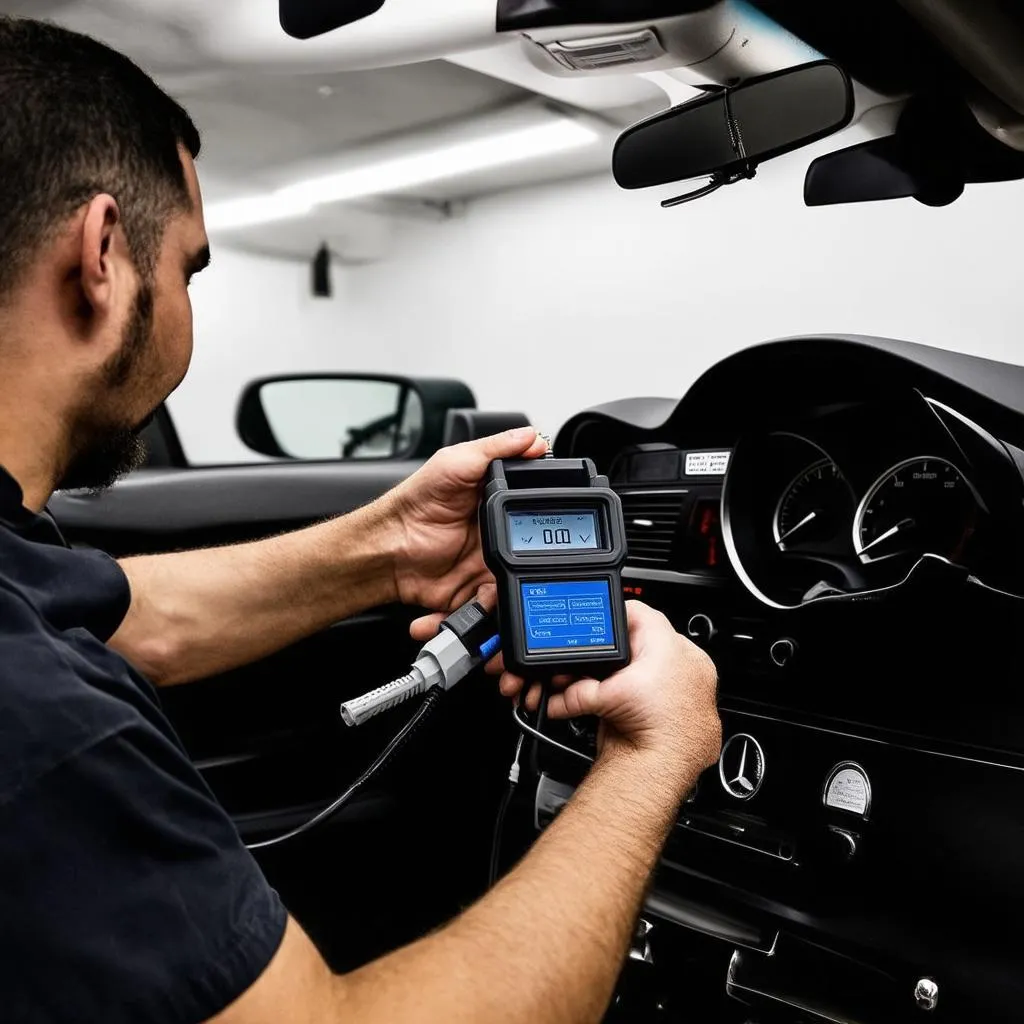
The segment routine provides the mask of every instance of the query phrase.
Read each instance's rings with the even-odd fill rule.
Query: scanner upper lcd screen
[[[596,510],[581,509],[568,512],[532,512],[510,511],[507,515],[510,547],[513,552],[520,553],[539,551],[549,553],[597,550],[602,546],[598,530],[599,517]]]

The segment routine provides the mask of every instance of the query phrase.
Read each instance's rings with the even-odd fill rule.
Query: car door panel
[[[183,469],[143,469],[129,476],[108,491],[97,494],[82,491],[57,493],[49,506],[70,541],[94,545],[117,556],[157,552],[218,543],[230,543],[262,537],[356,509],[387,491],[416,470],[421,462],[381,460],[370,463],[289,463]]]

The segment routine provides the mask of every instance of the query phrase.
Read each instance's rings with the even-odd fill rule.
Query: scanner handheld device
[[[479,514],[483,556],[497,582],[499,619],[505,668],[529,680],[545,680],[562,673],[603,678],[629,663],[630,657],[621,575],[627,551],[621,501],[589,459],[548,459],[494,461],[490,466]]]

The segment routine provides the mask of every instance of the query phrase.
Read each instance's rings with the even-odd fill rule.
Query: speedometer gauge
[[[868,491],[858,509],[854,525],[854,545],[862,562],[868,563],[899,555],[937,554],[958,561],[973,531],[977,517],[978,505],[974,490],[955,465],[944,459],[936,457],[921,457],[905,461],[888,470]]]
[[[798,474],[783,492],[776,508],[773,526],[774,538],[780,550],[784,552],[796,549],[831,549],[837,539],[847,537],[854,506],[854,497],[848,483],[836,465],[829,458],[817,461]],[[844,545],[848,548],[848,541],[842,541]]]

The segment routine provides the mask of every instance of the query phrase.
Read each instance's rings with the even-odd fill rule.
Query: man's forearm
[[[597,764],[560,816],[539,839],[528,856],[482,900],[441,931],[337,981],[338,1019],[378,1023],[487,1021],[491,1024],[558,1024],[600,1021],[612,992],[650,875],[678,810],[679,779],[646,755],[620,753]],[[685,782],[691,786],[699,773],[695,767]]]
[[[187,682],[251,662],[349,616],[394,600],[393,543],[388,522],[378,506],[372,505],[347,516],[275,538],[228,547],[126,559],[120,563],[131,584],[132,602],[127,616],[110,643],[159,685]]]

